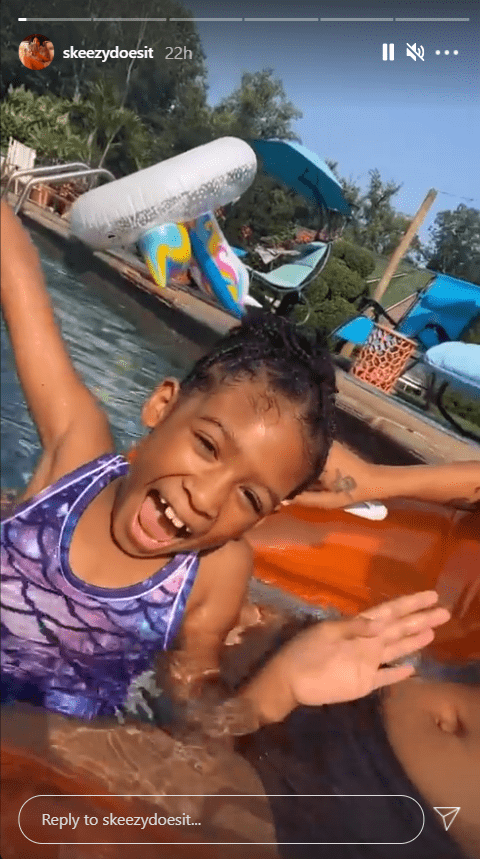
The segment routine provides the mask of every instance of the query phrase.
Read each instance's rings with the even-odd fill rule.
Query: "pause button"
[[[382,57],[383,61],[394,61],[394,43],[383,43],[382,50]]]

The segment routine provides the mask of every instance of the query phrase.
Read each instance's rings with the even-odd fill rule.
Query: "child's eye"
[[[262,506],[261,502],[255,493],[250,490],[244,490],[245,496],[257,514],[262,513]]]
[[[198,433],[194,433],[196,438],[204,449],[210,453],[216,456],[217,452],[215,446],[211,440],[204,436]]]

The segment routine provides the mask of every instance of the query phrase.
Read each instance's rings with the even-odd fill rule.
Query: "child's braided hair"
[[[213,350],[197,362],[181,383],[181,392],[187,394],[196,390],[207,391],[228,380],[233,381],[245,376],[252,378],[264,373],[272,390],[301,406],[301,413],[307,436],[311,466],[308,476],[290,497],[302,491],[318,477],[325,464],[335,432],[335,374],[332,362],[323,340],[318,333],[308,335],[284,318],[266,312],[250,311],[239,326],[233,329],[217,343]]]

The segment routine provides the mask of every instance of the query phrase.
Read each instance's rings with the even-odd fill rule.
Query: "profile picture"
[[[41,70],[49,66],[54,57],[54,50],[53,43],[46,37],[40,34],[32,34],[23,39],[19,46],[19,56],[20,60],[25,67],[32,70]]]

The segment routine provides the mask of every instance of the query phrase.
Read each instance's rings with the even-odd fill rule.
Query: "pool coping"
[[[363,425],[374,436],[379,435],[403,452],[405,464],[417,462],[432,463],[471,460],[480,461],[480,445],[462,438],[451,431],[418,414],[407,406],[394,401],[386,394],[358,380],[337,366],[336,372],[337,380],[338,426],[340,438],[355,447],[362,447],[355,442]],[[179,285],[168,285],[161,290],[152,282],[142,261],[125,251],[114,252],[96,251],[92,256],[103,266],[159,301],[167,315],[173,314],[180,316],[196,340],[209,345],[239,322],[234,317],[204,298]],[[29,201],[22,208],[22,216],[66,243],[69,242],[68,220]],[[370,444],[374,457],[376,445]]]

